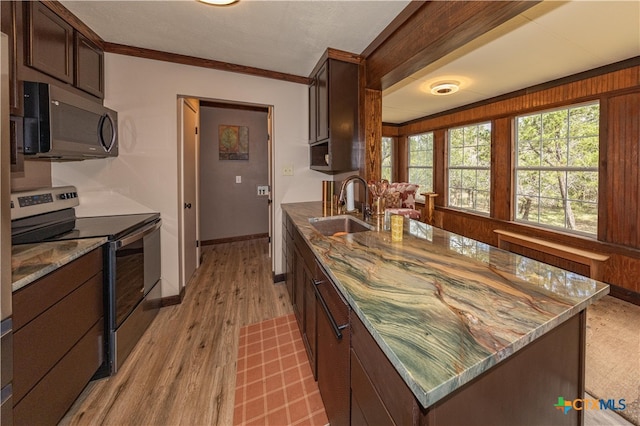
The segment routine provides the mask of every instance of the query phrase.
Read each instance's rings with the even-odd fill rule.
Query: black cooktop
[[[47,241],[67,240],[74,239],[100,237],[106,237],[111,241],[117,240],[141,228],[150,223],[157,221],[160,217],[159,213],[144,213],[142,214],[132,214],[76,218],[74,228],[70,231],[58,236],[47,239]]]

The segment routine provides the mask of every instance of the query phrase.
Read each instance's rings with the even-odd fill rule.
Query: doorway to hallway
[[[182,147],[183,164],[194,164],[193,169],[184,168],[184,174],[191,174],[195,177],[197,192],[197,224],[191,226],[197,228],[197,245],[201,246],[219,243],[266,237],[269,242],[269,253],[272,254],[272,171],[272,107],[263,105],[251,105],[202,99],[198,99],[198,142],[195,154],[187,152],[187,144]],[[188,193],[188,175],[182,178],[182,194]],[[191,276],[185,268],[184,285],[188,283]],[[185,241],[185,260],[189,247],[189,243]],[[189,234],[186,228],[182,233],[183,238]],[[187,213],[183,208],[183,216],[187,218]],[[189,156],[195,157],[195,161],[190,161]]]

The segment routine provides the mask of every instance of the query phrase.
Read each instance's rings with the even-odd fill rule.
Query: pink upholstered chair
[[[393,214],[399,214],[412,219],[420,220],[420,211],[416,209],[416,195],[420,185],[402,182],[396,182],[394,183],[390,183],[385,195],[386,211],[389,211]]]

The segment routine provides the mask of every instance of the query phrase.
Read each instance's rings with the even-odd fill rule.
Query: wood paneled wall
[[[436,200],[436,226],[497,246],[497,237],[494,228],[515,232],[574,247],[611,255],[604,267],[604,281],[613,285],[612,294],[640,305],[640,282],[636,279],[640,272],[640,181],[640,57],[626,61],[622,69],[618,64],[569,78],[562,82],[553,82],[474,105],[401,125],[397,130],[398,145],[410,135],[434,131],[434,191],[440,195]],[[551,230],[512,221],[514,117],[533,111],[544,110],[598,99],[601,106],[599,208],[599,236],[592,238]],[[490,217],[449,209],[446,201],[446,132],[447,128],[490,120],[492,123],[492,188]],[[578,273],[584,273],[580,266],[569,262],[555,261],[541,254],[539,259]],[[406,177],[406,161],[398,160],[400,177]],[[390,131],[390,126],[383,126],[386,132]]]
[[[365,180],[372,180],[376,181],[380,180],[381,174],[381,154],[380,143],[375,143],[375,141],[380,141],[383,135],[382,128],[382,93],[380,90],[364,89],[365,102],[364,103],[366,147],[365,164]]]
[[[636,248],[640,248],[640,159],[639,155],[640,145],[640,95],[634,93],[611,97],[603,101],[601,107],[601,133],[605,136],[601,149],[601,179],[599,191],[601,208],[599,214],[599,239],[608,242]]]

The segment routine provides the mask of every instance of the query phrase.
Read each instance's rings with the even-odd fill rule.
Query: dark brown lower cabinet
[[[351,358],[351,405],[352,425],[419,425],[423,426],[444,425],[506,425],[527,424],[582,425],[583,411],[573,410],[565,415],[553,406],[561,395],[566,400],[584,399],[584,357],[585,311],[573,317],[428,408],[423,409],[362,323],[355,315],[351,316],[352,345]]]
[[[360,417],[365,421],[352,424],[367,425],[408,425],[417,424],[419,410],[417,401],[406,384],[360,320],[356,315],[351,315],[352,350],[351,355],[351,384],[352,418]]]
[[[104,339],[102,249],[96,249],[12,294],[15,326],[14,341],[13,415],[15,425],[57,424],[104,361]]]
[[[317,373],[318,385],[329,421],[332,426],[350,425],[350,361],[349,357],[350,347],[349,308],[347,304],[341,297],[331,281],[323,271],[321,267],[317,264],[315,285],[316,295],[317,348]]]
[[[316,297],[313,286],[314,286],[314,282],[313,277],[309,276],[307,281],[305,284],[305,327],[303,335],[303,342],[305,346],[314,378],[317,380],[317,363],[316,359],[317,355],[317,318]]]
[[[424,411],[420,425],[441,425],[450,426],[464,424],[470,426],[493,425],[583,425],[583,410],[571,410],[566,414],[554,407],[560,396],[569,401],[584,398],[584,355],[586,328],[586,312],[582,311],[493,367]]]

